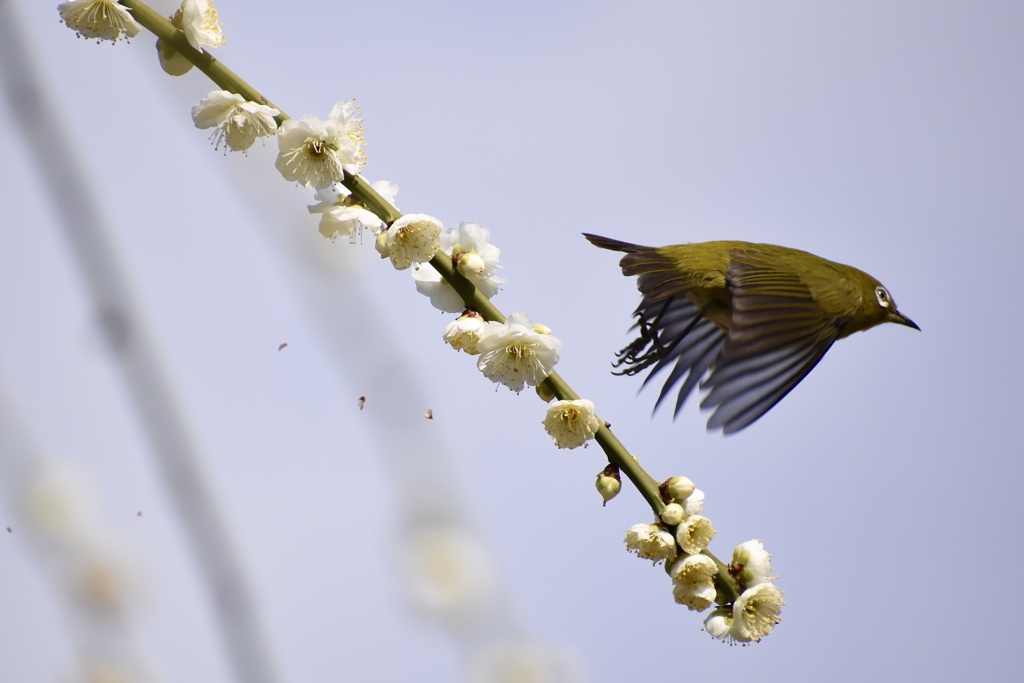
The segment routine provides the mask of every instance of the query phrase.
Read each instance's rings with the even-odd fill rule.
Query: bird
[[[624,276],[638,276],[636,286],[644,297],[634,313],[637,338],[616,354],[615,368],[624,368],[615,374],[635,375],[650,369],[642,387],[664,370],[670,370],[655,404],[655,411],[679,384],[673,415],[677,417],[688,397],[699,387],[705,394],[700,407],[712,411],[707,423],[707,431],[738,432],[761,418],[807,376],[836,341],[884,323],[894,323],[920,330],[919,326],[899,311],[889,291],[877,279],[858,269],[793,248],[739,241],[714,241],[657,247],[643,246],[584,232],[584,237],[596,247],[626,253],[619,262]]]

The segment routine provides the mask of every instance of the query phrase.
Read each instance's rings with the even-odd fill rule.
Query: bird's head
[[[863,292],[861,305],[851,322],[851,327],[855,330],[865,330],[884,323],[895,323],[920,330],[919,326],[908,317],[899,311],[895,302],[887,288],[872,277],[869,282],[862,283]]]

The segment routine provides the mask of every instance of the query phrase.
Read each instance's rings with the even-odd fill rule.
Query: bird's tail
[[[589,242],[598,247],[605,249],[629,253],[639,253],[653,249],[650,247],[642,246],[610,238],[587,233],[582,234]]]
[[[620,266],[625,276],[639,276],[637,286],[647,299],[658,301],[680,294],[685,287],[685,283],[673,259],[666,256],[658,248],[639,245],[583,232],[584,237],[597,247],[626,253],[620,261]]]

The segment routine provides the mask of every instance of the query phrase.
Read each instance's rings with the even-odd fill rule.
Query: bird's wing
[[[722,350],[714,362],[711,373],[701,386],[709,391],[700,406],[715,409],[708,422],[708,430],[722,428],[726,434],[741,430],[765,414],[802,380],[816,365],[836,340],[845,321],[828,315],[816,301],[803,277],[780,260],[785,257],[752,250],[731,250],[726,280],[733,298],[730,328]]]
[[[634,375],[651,368],[642,386],[645,386],[666,367],[673,366],[655,404],[655,410],[685,376],[676,398],[674,415],[678,415],[686,399],[694,390],[725,342],[727,334],[703,316],[695,304],[682,295],[656,301],[645,297],[634,313],[638,320],[634,328],[640,330],[639,337],[617,354],[616,366],[627,366],[620,374]]]

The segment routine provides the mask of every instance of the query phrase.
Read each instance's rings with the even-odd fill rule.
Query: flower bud
[[[162,40],[158,39],[156,43],[160,65],[163,70],[168,74],[174,76],[179,76],[183,75],[193,68],[193,64],[170,45]]]
[[[458,271],[465,277],[471,280],[475,280],[483,277],[486,269],[486,264],[483,258],[474,251],[470,252],[463,252],[458,259],[457,264]]]
[[[549,385],[545,382],[541,382],[535,387],[537,395],[545,402],[550,402],[556,397]]]
[[[664,482],[662,489],[663,493],[671,500],[679,502],[683,501],[691,495],[695,489],[695,485],[691,480],[684,476],[674,476]]]
[[[760,540],[755,539],[738,545],[734,550],[731,563],[728,571],[743,589],[750,588],[765,582],[769,579],[768,574],[771,570],[770,555],[764,548]]]
[[[387,237],[387,230],[377,235],[375,242],[375,249],[381,256],[381,258],[388,258],[390,254]]]
[[[681,523],[684,517],[684,511],[682,506],[677,503],[671,503],[660,513],[660,518],[662,522],[670,526],[676,526]]]
[[[604,506],[619,493],[621,486],[621,479],[617,468],[610,472],[611,466],[603,471],[597,476],[596,483],[596,488],[602,497]]]
[[[538,323],[534,324],[534,330],[537,334],[546,335],[550,335],[552,331],[548,326]]]

